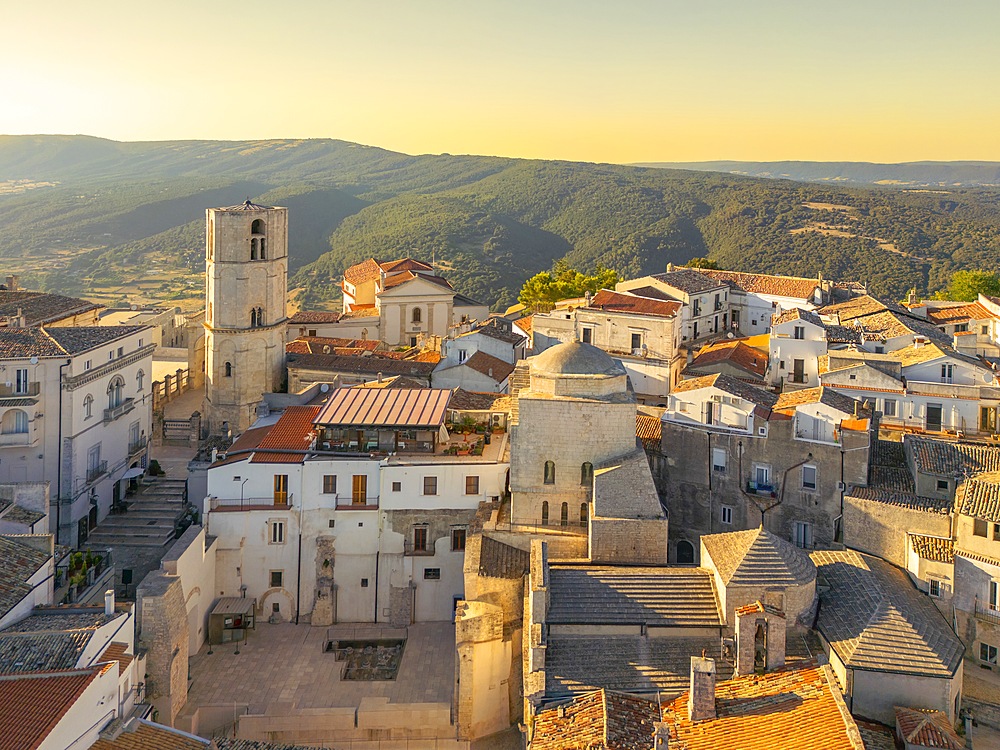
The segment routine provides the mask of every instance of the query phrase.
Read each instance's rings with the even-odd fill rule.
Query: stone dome
[[[578,342],[567,342],[551,347],[531,359],[531,368],[533,372],[551,376],[571,375],[576,376],[586,376],[619,377],[627,374],[623,366],[604,351],[590,344]]]

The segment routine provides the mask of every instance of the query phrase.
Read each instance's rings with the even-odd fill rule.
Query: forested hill
[[[334,140],[121,143],[80,136],[0,136],[0,258],[28,275],[27,284],[82,295],[99,288],[131,298],[135,280],[151,270],[187,272],[187,289],[163,286],[171,295],[197,294],[202,267],[204,208],[245,200],[289,206],[292,286],[302,288],[301,303],[317,306],[337,294],[335,280],[346,266],[372,255],[381,258],[409,255],[434,262],[459,290],[501,308],[513,302],[524,279],[562,259],[585,271],[604,264],[627,276],[660,271],[667,265],[707,255],[724,268],[867,281],[873,291],[899,298],[913,285],[923,292],[943,288],[954,269],[1000,270],[1000,190],[964,188],[916,191],[809,184],[714,173],[623,166],[465,156],[411,156]]]

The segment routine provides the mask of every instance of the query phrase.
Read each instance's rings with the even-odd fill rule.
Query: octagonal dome
[[[604,351],[590,344],[579,342],[567,342],[551,347],[531,359],[532,372],[553,376],[569,375],[580,376],[590,375],[594,376],[615,377],[627,375],[624,367]]]

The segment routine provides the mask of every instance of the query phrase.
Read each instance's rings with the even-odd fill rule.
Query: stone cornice
[[[87,371],[79,375],[64,377],[62,384],[64,389],[71,391],[102,378],[118,370],[123,369],[147,357],[151,357],[156,348],[156,344],[150,344],[130,354],[105,363],[100,366]],[[151,371],[146,377],[152,378]]]

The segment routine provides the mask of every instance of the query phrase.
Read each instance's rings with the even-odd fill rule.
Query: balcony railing
[[[146,448],[148,440],[143,437],[136,441],[132,441],[129,443],[128,452],[130,458],[141,452]]]
[[[976,618],[994,625],[1000,625],[1000,611],[989,603],[980,601],[977,596],[975,603],[975,614]]]
[[[775,484],[771,483],[759,482],[747,479],[746,492],[753,494],[771,496],[775,494],[777,489]]]
[[[130,412],[134,409],[134,398],[127,398],[120,405],[110,408],[106,408],[104,411],[104,422],[109,423],[116,420],[121,417]]]
[[[809,379],[809,375],[806,373],[792,373],[788,378],[788,382],[799,384],[804,384],[808,383]]]
[[[4,433],[0,434],[0,446],[29,446],[34,444],[35,440],[33,432],[29,431],[20,432]]]
[[[25,384],[19,389],[16,384],[7,385],[5,384],[0,384],[0,398],[21,397],[37,397],[40,392],[40,382],[36,381],[32,381]]]
[[[105,460],[97,463],[95,466],[88,468],[86,475],[86,481],[88,485],[95,482],[107,473],[107,468],[108,462]]]

